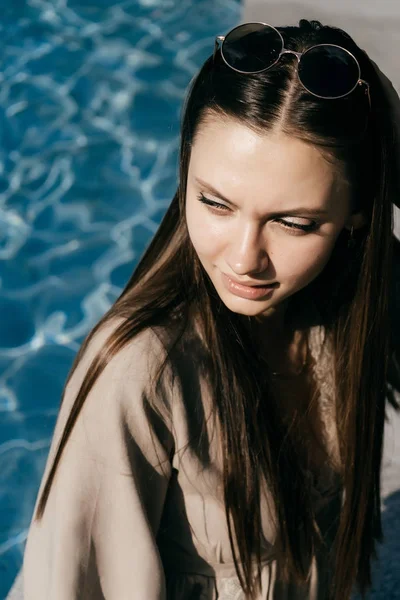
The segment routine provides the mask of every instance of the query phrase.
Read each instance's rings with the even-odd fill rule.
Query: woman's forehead
[[[333,178],[334,167],[326,161],[319,149],[294,137],[278,131],[263,133],[259,133],[233,119],[219,119],[203,124],[193,144],[191,158],[196,167],[206,163],[208,169],[230,171],[233,175],[237,173],[236,180],[241,175],[248,172],[262,179],[264,174],[271,178],[276,178],[280,175],[290,175],[301,180],[309,180]]]

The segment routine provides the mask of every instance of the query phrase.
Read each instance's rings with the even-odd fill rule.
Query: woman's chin
[[[220,294],[221,299],[227,308],[233,312],[239,314],[250,317],[263,316],[269,313],[276,306],[276,302],[263,302],[236,297],[232,297],[228,298],[224,295]]]

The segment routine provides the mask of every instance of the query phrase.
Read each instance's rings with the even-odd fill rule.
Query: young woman
[[[25,600],[128,600],[348,599],[356,583],[363,593],[370,585],[370,562],[381,534],[379,483],[385,406],[396,382],[397,370],[391,334],[393,250],[392,205],[397,199],[398,151],[393,134],[394,122],[388,98],[372,61],[343,30],[303,20],[298,27],[275,28],[261,23],[241,25],[216,41],[215,50],[192,83],[183,114],[179,187],[155,236],[118,300],[90,333],[77,356],[68,379],[27,542],[24,559]]]

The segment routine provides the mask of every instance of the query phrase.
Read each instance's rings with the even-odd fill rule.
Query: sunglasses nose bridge
[[[291,50],[290,50],[283,48],[282,47],[281,55],[286,54],[292,54],[296,56],[298,62],[299,64],[302,54],[302,53]]]

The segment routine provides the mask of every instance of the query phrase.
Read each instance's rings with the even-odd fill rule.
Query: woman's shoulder
[[[114,316],[99,324],[90,337],[90,344],[94,352],[99,350],[109,340],[118,336],[122,336],[129,341],[123,347],[128,349],[132,353],[140,353],[144,348],[150,351],[155,349],[159,351],[164,348],[164,344],[162,340],[161,328],[147,326],[139,330],[139,332],[132,335],[132,332],[138,327],[133,327],[127,318],[119,316]]]
[[[126,318],[117,316],[106,320],[95,327],[88,335],[81,349],[77,368],[85,372],[96,358],[102,358],[107,362],[105,369],[112,378],[117,378],[121,375],[125,379],[131,376],[137,376],[142,372],[149,373],[167,357],[167,351],[162,330],[158,328],[146,327],[137,333]]]
[[[124,452],[127,438],[134,437],[137,444],[146,444],[148,429],[154,430],[164,440],[166,447],[172,447],[173,439],[170,432],[172,413],[172,391],[169,378],[161,367],[165,361],[166,355],[164,346],[156,332],[152,328],[147,327],[131,337],[131,330],[126,320],[118,317],[105,322],[91,332],[74,369],[68,380],[60,409],[56,430],[56,437],[60,436],[70,414],[75,411],[75,403],[82,390],[88,390],[77,420],[77,427],[73,436],[76,440],[84,440],[85,447],[91,450],[91,454],[105,463],[118,463],[117,456]]]
[[[148,407],[148,417],[152,414],[150,406],[157,406],[168,420],[172,395],[171,380],[168,370],[167,353],[159,335],[153,328],[147,327],[135,334],[126,318],[116,317],[100,323],[91,331],[82,345],[67,380],[60,408],[59,425],[60,428],[74,408],[75,401],[82,390],[87,389],[87,399],[83,402],[82,413],[83,420],[89,422],[98,422],[100,414],[108,415],[109,421],[113,420],[121,421]]]

